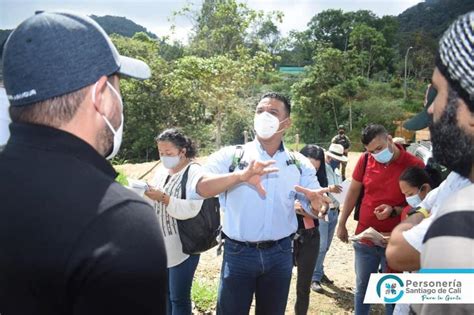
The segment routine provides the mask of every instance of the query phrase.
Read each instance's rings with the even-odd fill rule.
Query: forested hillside
[[[96,21],[106,32],[108,34],[116,34],[127,37],[132,37],[137,33],[142,32],[146,34],[151,38],[157,38],[157,36],[151,32],[148,31],[145,27],[141,26],[130,20],[125,17],[109,16],[110,15],[103,16],[99,16],[91,15],[90,17]]]
[[[196,12],[182,11],[194,26],[186,45],[164,39],[158,39],[144,28],[123,17],[93,17],[112,36],[112,40],[123,54],[140,58],[151,66],[153,74],[150,80],[143,82],[123,79],[121,89],[125,103],[125,131],[123,145],[116,162],[152,160],[158,158],[153,138],[165,128],[173,126],[181,128],[198,142],[202,153],[208,153],[223,145],[242,143],[246,130],[252,139],[252,126],[254,106],[260,95],[270,89],[290,95],[293,104],[292,127],[286,134],[286,142],[294,143],[298,133],[300,142],[326,144],[335,133],[337,124],[345,124],[356,148],[361,128],[370,122],[382,123],[392,132],[395,128],[395,122],[406,118],[421,109],[424,90],[433,70],[438,37],[455,17],[474,9],[474,0],[430,0],[412,7],[398,16],[378,16],[367,10],[347,12],[335,9],[315,13],[305,30],[292,32],[285,37],[278,30],[285,12],[263,12],[250,9],[247,4],[232,0],[204,0],[201,9]],[[293,74],[279,72],[280,66],[305,66],[303,73]],[[407,89],[404,89],[406,59]]]

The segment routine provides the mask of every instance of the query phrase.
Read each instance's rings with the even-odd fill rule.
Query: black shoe
[[[334,282],[335,281],[331,280],[324,274],[321,279],[321,283],[326,284],[333,284]]]
[[[311,285],[311,289],[315,292],[319,293],[323,293],[324,291],[325,290],[321,287],[320,282],[316,281],[313,281]]]

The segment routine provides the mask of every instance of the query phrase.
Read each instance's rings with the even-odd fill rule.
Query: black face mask
[[[342,129],[340,132],[339,130],[339,135],[344,135],[345,133]]]
[[[456,172],[462,176],[467,178],[470,174],[474,159],[474,136],[468,134],[458,126],[457,114],[458,104],[458,97],[456,93],[450,90],[449,92],[448,103],[438,122],[431,121],[429,126],[433,148],[433,158],[439,163],[445,166],[449,169]]]
[[[340,161],[334,160],[334,159],[329,162],[329,163],[332,169],[334,170],[339,167],[340,163]]]

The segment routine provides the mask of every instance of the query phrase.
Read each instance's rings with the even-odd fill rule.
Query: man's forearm
[[[413,214],[397,226],[395,228],[392,232],[390,238],[386,251],[387,261],[392,268],[402,271],[412,271],[420,268],[420,253],[407,242],[403,235],[403,232],[408,231],[423,220],[423,216],[420,214]]]
[[[240,172],[233,172],[233,173],[214,175],[208,174],[203,176],[199,181],[196,188],[197,192],[201,197],[205,198],[209,198],[217,195],[221,193],[226,191],[232,187],[243,182],[240,175]]]
[[[359,194],[357,192],[353,191],[349,191],[344,202],[341,212],[339,222],[339,224],[345,225],[349,216],[350,216],[355,205]]]

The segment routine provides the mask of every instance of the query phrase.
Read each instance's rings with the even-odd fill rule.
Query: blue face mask
[[[419,194],[422,189],[421,186],[420,188],[417,193],[417,194],[407,197],[406,198],[407,203],[412,207],[414,208],[418,206],[422,201],[422,200],[419,195]]]
[[[376,154],[372,153],[372,155],[377,162],[384,164],[389,162],[392,158],[394,153],[390,151],[388,145],[387,148],[384,149]]]
[[[406,198],[407,203],[412,207],[417,207],[422,201],[418,194],[417,194],[407,197]]]
[[[329,163],[332,169],[334,170],[339,167],[340,163],[340,161],[335,160],[331,160]]]

